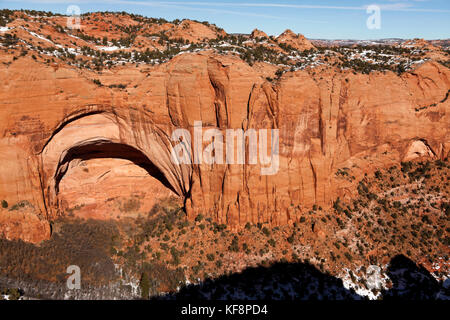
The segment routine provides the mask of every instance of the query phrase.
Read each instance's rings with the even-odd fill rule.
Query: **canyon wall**
[[[30,57],[23,57],[0,67],[0,199],[8,202],[8,207],[0,209],[0,233],[9,239],[21,238],[27,241],[37,242],[50,237],[50,221],[67,214],[67,208],[95,200],[97,178],[89,180],[91,169],[84,169],[84,179],[71,174],[96,159],[107,159],[113,168],[117,159],[121,166],[131,162],[140,168],[135,175],[123,169],[120,180],[111,180],[101,186],[105,193],[118,195],[128,188],[126,176],[142,176],[147,171],[149,179],[129,182],[142,192],[142,197],[156,198],[175,194],[184,204],[190,220],[200,213],[236,228],[248,222],[278,225],[295,221],[314,205],[329,208],[337,197],[351,197],[359,180],[368,172],[420,156],[443,158],[448,156],[450,145],[448,108],[449,104],[450,70],[438,63],[430,62],[399,76],[391,72],[376,72],[367,75],[321,67],[285,73],[277,80],[269,82],[262,73],[236,57],[201,52],[179,55],[166,64],[142,68],[120,67],[98,74],[63,65],[46,65],[35,61]],[[274,175],[261,175],[262,164],[176,164],[171,157],[173,131],[178,128],[188,129],[193,137],[194,121],[201,121],[204,129],[217,128],[225,135],[226,129],[279,129],[279,169]],[[127,88],[107,87],[118,83],[125,83]],[[99,79],[103,85],[94,84],[94,79]],[[143,209],[148,210],[153,202]]]

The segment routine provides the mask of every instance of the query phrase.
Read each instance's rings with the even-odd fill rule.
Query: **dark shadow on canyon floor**
[[[392,280],[393,286],[390,290],[382,291],[383,299],[388,300],[394,299],[411,300],[425,300],[446,299],[450,299],[449,279],[442,283],[437,281],[423,266],[417,266],[413,261],[402,255],[398,255],[391,260],[387,272],[388,277]]]
[[[113,262],[110,258],[110,250],[118,231],[115,223],[96,221],[79,222],[62,224],[60,232],[38,246],[20,241],[11,241],[0,239],[0,288],[15,288],[28,297],[48,299],[138,299],[139,293],[132,290],[129,284],[123,285],[117,276]],[[309,263],[295,263],[279,262],[267,267],[250,267],[241,272],[221,276],[215,279],[207,279],[200,284],[183,286],[178,292],[166,295],[153,296],[153,300],[258,300],[262,299],[279,300],[363,300],[367,298],[357,294],[354,290],[345,288],[341,279],[322,272]],[[393,284],[389,290],[381,291],[380,298],[388,300],[450,300],[450,281],[439,282],[424,268],[402,255],[398,255],[391,260],[386,272]],[[83,271],[83,290],[69,291],[66,286],[66,267],[71,264],[79,265]],[[156,282],[155,289],[164,282],[164,278],[175,278],[163,268],[160,273],[155,268],[147,270]],[[180,278],[185,278],[181,273]]]
[[[179,292],[168,297],[176,299],[225,300],[249,299],[252,300],[259,299],[282,300],[300,299],[309,300],[346,300],[363,299],[352,290],[347,290],[343,285],[342,280],[323,273],[310,264],[304,263],[286,263],[278,262],[269,267],[260,266],[245,269],[242,273],[238,273],[222,276],[214,280],[208,279],[199,285],[190,285],[181,289]]]
[[[261,299],[280,300],[362,300],[367,298],[357,294],[353,289],[346,289],[341,279],[332,276],[321,272],[312,265],[305,263],[277,263],[269,267],[259,267],[249,268],[240,273],[225,275],[213,280],[209,279],[198,285],[189,285],[183,288],[177,293],[162,297],[162,299],[193,300],[257,300]],[[425,300],[450,299],[449,285],[448,280],[444,283],[438,282],[423,266],[417,266],[414,262],[402,255],[398,255],[391,260],[387,272],[388,276],[392,279],[393,285],[391,289],[382,291],[379,298],[386,299]]]

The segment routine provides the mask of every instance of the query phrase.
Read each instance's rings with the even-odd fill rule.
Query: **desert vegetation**
[[[277,78],[285,72],[317,67],[322,65],[367,74],[374,71],[381,72],[391,71],[399,74],[412,69],[429,59],[427,55],[430,49],[418,47],[386,44],[386,45],[319,46],[315,49],[299,50],[282,42],[278,43],[274,37],[261,37],[253,39],[247,35],[225,34],[221,28],[207,22],[192,21],[206,26],[218,35],[198,41],[190,41],[186,38],[172,35],[170,30],[159,28],[164,24],[169,24],[176,28],[182,25],[183,21],[175,20],[170,22],[163,19],[149,18],[122,12],[84,13],[81,17],[86,28],[70,30],[58,20],[59,16],[52,13],[24,10],[20,11],[0,10],[0,25],[5,25],[16,19],[24,19],[25,23],[22,29],[32,37],[17,39],[18,28],[14,28],[0,35],[1,47],[19,50],[19,57],[29,50],[35,51],[34,58],[49,64],[58,61],[80,68],[98,71],[128,64],[145,65],[152,65],[164,63],[181,53],[197,52],[204,50],[212,50],[219,54],[236,55],[252,66],[258,62],[268,63],[278,67]],[[440,62],[446,65],[448,53],[443,50]],[[117,22],[120,18],[122,23]]]
[[[112,247],[118,243],[119,239],[118,230],[113,222],[71,220],[70,222],[58,221],[53,224],[54,232],[51,239],[43,242],[38,246],[18,240],[14,241],[0,239],[0,277],[6,277],[26,282],[44,281],[53,282],[65,286],[68,275],[66,271],[69,265],[78,265],[83,272],[83,279],[86,285],[105,285],[115,280],[116,275],[114,264],[110,257]]]
[[[109,194],[106,200],[115,220],[102,221],[77,219],[80,212],[94,211],[96,203],[82,200],[57,209],[63,211],[57,220],[51,221],[51,238],[36,245],[17,240],[0,239],[0,292],[14,299],[20,296],[65,298],[66,267],[77,264],[83,272],[83,287],[98,292],[106,286],[114,286],[110,296],[126,294],[131,298],[173,297],[177,295],[194,296],[200,293],[191,288],[206,288],[201,295],[212,297],[239,297],[243,294],[257,298],[303,297],[314,298],[308,294],[317,291],[316,298],[352,298],[361,291],[374,297],[387,297],[386,292],[395,286],[395,276],[389,277],[388,265],[396,256],[402,256],[423,268],[433,279],[434,292],[439,289],[449,272],[449,179],[450,167],[448,159],[420,159],[413,161],[381,166],[373,172],[347,164],[335,169],[330,180],[344,187],[336,191],[337,197],[325,204],[288,203],[296,214],[284,225],[275,227],[275,223],[251,223],[237,225],[217,223],[222,220],[203,211],[188,220],[180,199],[162,198],[150,209],[154,202],[145,202],[146,193],[136,193],[128,197]],[[401,78],[396,77],[430,59],[430,53],[437,55],[443,65],[448,65],[448,51],[403,43],[384,45],[317,45],[311,49],[302,50],[278,41],[275,37],[255,37],[243,34],[226,34],[217,26],[204,22],[156,19],[124,13],[87,13],[82,15],[84,29],[71,31],[63,24],[64,16],[44,12],[0,10],[0,47],[2,63],[8,70],[22,59],[33,64],[42,63],[51,76],[64,64],[64,70],[73,69],[89,81],[90,88],[95,92],[107,91],[124,104],[118,103],[119,108],[128,108],[127,92],[140,85],[142,79],[153,76],[160,65],[184,53],[212,52],[216,55],[234,56],[233,61],[243,60],[248,64],[238,63],[242,68],[255,71],[272,84],[275,93],[284,73],[305,70],[304,75],[317,84],[326,76],[330,75],[330,84],[338,78],[342,81],[341,92],[333,91],[334,86],[323,86],[332,89],[332,104],[347,101],[345,83],[352,74],[389,73],[401,83],[413,73]],[[419,86],[427,102],[409,109],[416,118],[448,101],[449,92],[435,84],[437,89],[430,96]],[[39,209],[27,200],[11,200],[7,191],[1,201],[1,212],[14,218]],[[28,140],[36,144],[47,137],[44,133],[46,124],[37,119],[28,127],[19,121],[10,133],[13,138],[24,130],[31,132]],[[367,282],[367,268],[372,265],[378,266],[386,277],[382,288],[372,289]],[[246,289],[249,274],[254,275],[261,290]],[[192,26],[206,29],[207,37],[197,37],[188,32]],[[314,290],[301,285],[309,274],[315,276]],[[141,113],[132,106],[129,113],[134,127]],[[143,117],[160,111],[143,103]],[[76,104],[68,91],[67,110]],[[131,72],[121,73],[123,65],[130,67]],[[370,77],[359,76],[352,79],[368,81]],[[214,283],[224,283],[221,289],[212,288]],[[366,121],[386,121],[375,116]],[[287,285],[279,289],[274,279]],[[111,79],[116,72],[124,77]],[[20,230],[9,238],[22,235]],[[322,121],[317,131],[323,133]],[[318,290],[324,285],[331,290]],[[264,289],[269,281],[272,289]],[[139,81],[131,80],[137,73]],[[344,74],[335,79],[335,73]]]
[[[400,165],[377,169],[373,174],[364,176],[357,184],[356,196],[350,201],[338,197],[330,211],[315,205],[305,210],[300,219],[292,225],[276,227],[248,223],[237,232],[200,214],[192,221],[188,221],[178,201],[173,198],[163,199],[148,212],[140,214],[138,219],[115,221],[82,220],[68,217],[54,222],[52,238],[38,246],[23,242],[0,239],[0,275],[30,283],[37,281],[64,284],[67,278],[66,268],[73,263],[83,269],[83,281],[93,287],[132,279],[140,289],[131,296],[147,299],[167,293],[175,294],[179,289],[193,284],[222,282],[230,276],[251,268],[266,270],[281,264],[299,264],[301,270],[331,277],[327,286],[335,288],[329,296],[348,298],[362,290],[369,290],[365,273],[369,265],[378,265],[386,274],[387,263],[397,255],[402,255],[422,265],[438,282],[443,280],[448,272],[449,223],[450,206],[448,201],[450,164],[447,160],[405,162]],[[341,168],[336,175],[342,180],[352,176],[351,168]],[[139,206],[132,200],[122,203],[122,210],[139,210]],[[347,278],[352,287],[344,290],[341,282],[334,282],[333,278]],[[371,290],[375,297],[394,285],[388,280],[384,288]],[[226,282],[231,297],[230,282]],[[193,289],[180,289],[186,293]],[[342,270],[349,270],[347,274],[342,274]],[[285,296],[276,290],[277,296]]]
[[[240,232],[232,232],[224,225],[219,225],[200,215],[192,222],[185,221],[181,215],[176,219],[160,218],[141,224],[142,232],[134,244],[141,248],[141,253],[154,261],[165,263],[174,270],[182,270],[191,283],[215,278],[221,275],[242,271],[250,266],[268,267],[275,263],[284,262],[313,264],[319,271],[339,277],[339,270],[346,268],[352,270],[353,279],[360,288],[368,288],[364,278],[366,268],[371,264],[382,266],[396,255],[401,254],[424,265],[439,279],[444,279],[448,269],[448,255],[446,248],[449,243],[448,207],[449,161],[435,161],[409,162],[376,171],[372,176],[366,176],[359,183],[357,189],[358,196],[350,202],[337,198],[331,212],[315,206],[308,211],[291,227],[274,227],[247,224]],[[317,236],[318,229],[324,231],[325,235],[323,239]]]

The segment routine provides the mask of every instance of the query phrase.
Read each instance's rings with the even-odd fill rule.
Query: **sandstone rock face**
[[[403,159],[403,161],[409,161],[418,158],[425,157],[431,157],[431,158],[435,156],[433,152],[429,146],[427,146],[425,142],[420,140],[415,140],[409,146]]]
[[[251,34],[250,37],[254,39],[259,38],[269,38],[267,34],[265,32],[258,29],[254,29]]]
[[[425,51],[423,58],[427,58],[431,59],[435,61],[446,61],[447,59],[447,55],[442,51],[440,47],[434,45],[430,42],[423,39],[411,39],[413,40],[408,40],[402,43],[400,47],[409,48],[413,48],[420,49]]]
[[[289,45],[298,50],[306,50],[315,49],[314,45],[301,34],[296,34],[288,28],[287,30],[277,37],[276,40],[278,43],[282,43],[288,45]]]
[[[189,20],[183,20],[179,25],[172,27],[174,28],[169,29],[167,33],[170,38],[181,38],[189,40],[192,43],[196,43],[206,39],[214,39],[221,35],[223,36],[227,34],[223,30],[219,31],[212,28],[201,23]]]
[[[450,144],[448,91],[450,87],[450,70],[432,61],[400,76],[390,72],[365,75],[326,69],[312,71],[304,70],[286,73],[276,82],[270,82],[260,73],[237,57],[202,52],[179,55],[167,63],[145,69],[117,69],[100,75],[103,84],[120,76],[129,85],[123,90],[98,86],[91,81],[98,75],[67,66],[51,67],[35,61],[29,57],[19,58],[7,66],[1,66],[0,84],[0,200],[7,200],[9,207],[0,209],[0,233],[9,239],[19,238],[36,243],[50,236],[49,222],[60,216],[71,214],[86,217],[105,218],[132,215],[139,211],[146,213],[157,199],[175,195],[184,202],[188,218],[192,219],[199,213],[236,228],[248,222],[277,225],[295,221],[315,204],[327,209],[337,197],[351,197],[355,185],[364,174],[380,167],[421,156],[443,158],[448,156]],[[170,138],[176,128],[186,128],[193,138],[195,121],[202,121],[203,131],[213,128],[226,135],[226,129],[279,129],[279,169],[272,175],[261,175],[261,168],[269,166],[260,163],[228,164],[176,164],[171,157],[172,147],[178,143]],[[344,167],[356,178],[350,182],[335,173]],[[203,149],[212,142],[203,141]]]

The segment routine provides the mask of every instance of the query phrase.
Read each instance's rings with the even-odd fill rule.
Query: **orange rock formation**
[[[258,38],[269,38],[267,34],[264,32],[258,29],[254,29],[251,34],[250,36],[255,39]]]
[[[140,212],[147,212],[158,199],[176,194],[183,203],[190,220],[200,213],[236,228],[248,222],[278,225],[295,221],[314,205],[328,208],[337,197],[350,198],[360,178],[366,173],[381,167],[422,156],[437,158],[448,157],[450,148],[449,121],[449,106],[450,70],[439,63],[429,62],[399,76],[392,72],[375,72],[368,75],[324,67],[284,73],[276,82],[270,81],[259,65],[251,66],[234,55],[221,55],[208,51],[179,54],[167,63],[141,66],[130,65],[120,66],[98,73],[61,63],[45,64],[27,55],[17,58],[11,51],[5,50],[1,53],[0,92],[0,198],[9,204],[0,210],[0,233],[8,239],[21,238],[27,241],[38,242],[51,236],[50,222],[58,217],[71,214],[102,219],[133,216]],[[187,128],[193,137],[194,121],[202,121],[204,128],[216,128],[225,134],[226,129],[279,129],[279,170],[273,175],[261,175],[261,164],[175,164],[171,157],[172,146],[171,135],[176,128]],[[304,37],[286,31],[276,40],[303,49],[314,48]],[[203,27],[185,20],[178,27],[196,31]],[[198,31],[190,34],[192,41],[212,35]],[[336,174],[340,170],[347,170],[353,179],[343,180]],[[118,83],[124,84],[125,88],[107,87]],[[103,85],[93,83],[98,79]]]
[[[301,34],[295,34],[292,30],[288,29],[285,31],[276,38],[277,43],[283,43],[301,51],[306,50],[315,49],[314,45]]]
[[[1,230],[8,238],[21,237],[33,241],[48,238],[49,232],[44,223],[64,214],[64,209],[84,199],[87,206],[95,195],[87,185],[99,180],[80,179],[70,182],[71,172],[84,162],[100,158],[128,160],[142,167],[154,177],[142,191],[155,189],[154,193],[174,193],[186,200],[186,209],[191,218],[200,213],[214,217],[219,222],[237,226],[250,222],[286,223],[299,217],[303,209],[314,205],[329,206],[336,196],[350,196],[350,185],[336,184],[336,169],[348,167],[357,178],[369,169],[421,155],[446,157],[449,149],[448,100],[441,102],[449,89],[449,70],[435,63],[427,63],[416,70],[399,77],[393,73],[370,75],[322,71],[320,79],[303,70],[284,75],[277,84],[271,84],[238,58],[199,53],[180,55],[166,64],[154,67],[147,72],[130,74],[130,84],[139,84],[124,91],[97,86],[76,70],[66,67],[55,69],[38,63],[27,57],[19,59],[3,70],[1,77],[1,139],[0,198],[11,204],[26,201],[29,205],[19,209],[22,219],[14,211],[3,209],[1,216]],[[179,127],[192,129],[195,120],[202,120],[205,127],[213,127],[223,131],[228,128],[278,128],[280,132],[280,169],[276,175],[261,176],[259,165],[175,165],[171,159],[171,132]],[[117,193],[128,187],[126,181],[116,182],[108,186]],[[74,194],[62,187],[62,182],[73,187],[80,184]],[[437,104],[417,112],[415,108]],[[162,184],[169,192],[161,192]]]

